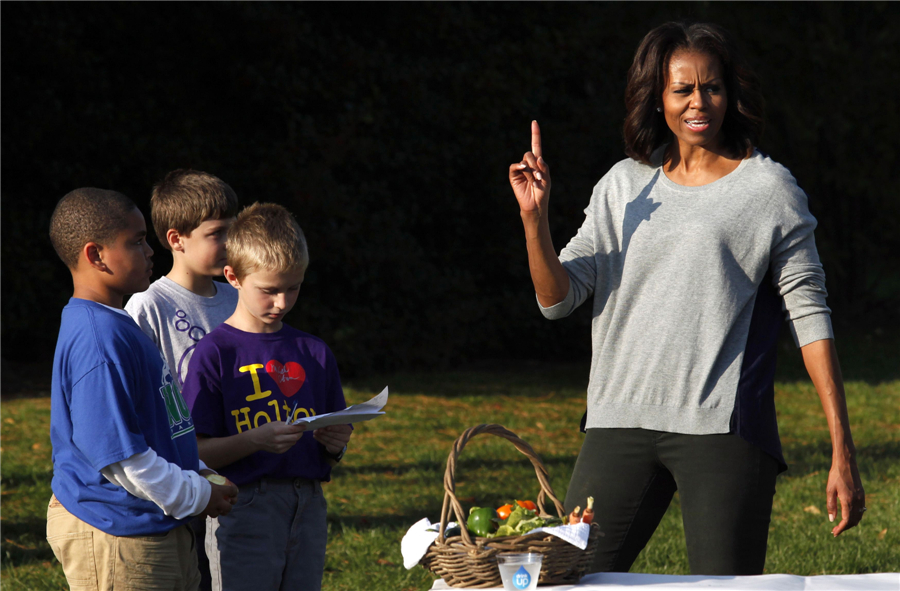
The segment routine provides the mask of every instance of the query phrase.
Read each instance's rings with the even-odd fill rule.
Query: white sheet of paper
[[[388,387],[385,387],[381,393],[366,402],[348,407],[344,410],[307,417],[300,417],[291,423],[292,425],[305,424],[308,428],[319,428],[332,425],[357,423],[369,420],[385,414],[381,409],[388,403]]]

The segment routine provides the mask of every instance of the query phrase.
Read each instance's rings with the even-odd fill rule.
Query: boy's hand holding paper
[[[343,425],[366,421],[385,414],[381,409],[385,406],[388,400],[388,386],[381,393],[364,403],[348,407],[341,411],[306,417],[300,417],[293,421],[290,425],[303,425],[317,429],[331,425]]]
[[[315,439],[324,446],[329,454],[334,455],[340,453],[349,442],[352,432],[352,428],[348,425],[333,425],[317,429],[314,432]]]
[[[301,437],[306,429],[306,426],[301,424],[285,424],[278,421],[273,421],[252,429],[248,432],[256,450],[269,452],[279,454],[285,453],[294,446]]]

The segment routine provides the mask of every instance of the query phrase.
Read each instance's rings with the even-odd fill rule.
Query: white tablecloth
[[[632,573],[595,573],[584,577],[577,585],[545,586],[539,587],[539,591],[607,591],[615,589],[635,591],[644,586],[647,591],[684,591],[698,589],[714,589],[722,591],[900,591],[900,573],[886,573],[851,575],[826,575],[806,577],[780,574],[752,576],[709,576],[693,575],[687,576]],[[446,590],[453,589],[445,584],[442,579],[437,579],[431,590]],[[502,586],[491,589],[502,590]]]

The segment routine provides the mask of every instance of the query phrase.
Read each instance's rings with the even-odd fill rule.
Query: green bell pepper
[[[469,532],[479,537],[485,537],[495,529],[497,524],[493,520],[496,516],[496,511],[490,508],[472,507],[467,522],[467,527]]]

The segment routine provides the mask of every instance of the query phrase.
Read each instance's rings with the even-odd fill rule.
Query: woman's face
[[[718,145],[720,132],[727,106],[727,98],[722,68],[718,59],[707,54],[688,50],[679,50],[671,56],[665,85],[662,96],[662,108],[667,124],[681,146],[698,146],[713,148]]]

